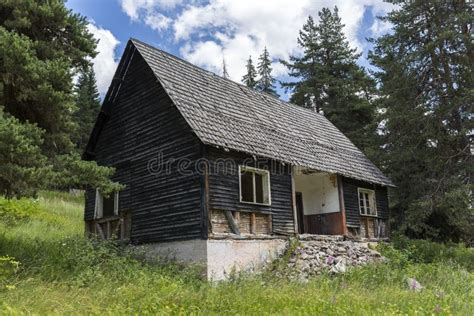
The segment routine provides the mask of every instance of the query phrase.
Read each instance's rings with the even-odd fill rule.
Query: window
[[[367,189],[359,188],[358,187],[359,201],[359,205],[360,213],[361,215],[376,216],[377,214],[376,204],[375,197],[375,191]]]
[[[118,216],[118,210],[119,192],[110,193],[108,197],[105,197],[97,188],[96,192],[95,209],[95,218],[97,219],[107,217]]]
[[[239,166],[240,199],[241,202],[260,204],[270,205],[271,201],[270,192],[270,179],[269,172],[265,170],[249,167],[243,166]]]

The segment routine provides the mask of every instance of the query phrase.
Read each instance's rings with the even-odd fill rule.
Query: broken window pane
[[[373,190],[363,189],[359,189],[359,204],[360,214],[363,215],[377,215],[375,201],[375,193]]]
[[[253,189],[253,173],[251,172],[246,171],[242,171],[241,176],[241,200],[245,202],[254,202]]]
[[[114,199],[115,195],[114,193],[110,193],[108,197],[103,196],[103,217],[107,217],[114,216]]]
[[[270,204],[270,183],[269,172],[265,170],[242,166],[240,174],[240,186],[241,202],[247,202],[263,204]]]

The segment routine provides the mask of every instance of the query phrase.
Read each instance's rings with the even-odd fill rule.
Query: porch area
[[[306,169],[293,172],[294,192],[294,199],[297,227],[298,234],[331,235],[346,235],[346,227],[344,209],[344,205],[341,180],[337,175],[323,172],[319,172]]]

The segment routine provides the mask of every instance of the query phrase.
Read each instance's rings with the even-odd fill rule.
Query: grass
[[[474,307],[474,275],[470,259],[474,251],[457,245],[431,245],[423,241],[413,242],[401,239],[392,245],[381,246],[381,251],[392,259],[390,263],[356,269],[346,274],[337,276],[323,275],[315,278],[304,284],[275,276],[275,271],[269,270],[258,276],[243,275],[226,282],[211,284],[200,279],[199,274],[191,267],[185,268],[171,264],[151,265],[136,260],[125,253],[123,249],[111,243],[97,243],[83,238],[82,200],[62,193],[42,192],[37,200],[6,201],[0,197],[0,293],[0,314],[235,314],[322,314],[326,315],[433,314],[471,315]],[[424,288],[419,292],[410,291],[405,281],[407,277],[416,278]],[[283,265],[275,264],[273,269],[281,269]]]

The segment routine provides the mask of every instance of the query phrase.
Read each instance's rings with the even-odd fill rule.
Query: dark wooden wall
[[[349,226],[360,226],[360,216],[358,196],[358,187],[370,189],[375,190],[377,209],[378,218],[384,219],[388,219],[389,215],[387,188],[379,185],[376,185],[361,181],[347,178],[344,177],[342,181],[343,183],[344,201],[346,216],[346,224]]]
[[[96,160],[99,164],[115,167],[117,171],[113,179],[127,186],[120,192],[119,211],[131,213],[131,241],[137,243],[203,238],[207,238],[207,210],[259,212],[272,215],[272,229],[274,234],[290,235],[294,233],[294,220],[293,215],[290,166],[269,160],[257,159],[242,153],[224,150],[209,146],[204,146],[196,137],[138,52],[135,52],[123,80],[118,94],[100,119],[105,121],[101,129],[95,129],[94,133],[101,132],[94,145],[88,148],[87,156]],[[271,192],[271,205],[253,205],[239,202],[239,190],[238,165],[245,162],[255,167],[266,167],[270,170]],[[357,187],[376,189],[376,198],[379,218],[388,219],[388,200],[386,188],[351,179],[343,178],[344,201],[347,225],[360,225]],[[85,220],[93,220],[95,201],[95,188],[86,191]],[[199,173],[194,163],[203,157],[208,158],[208,176]],[[188,171],[178,172],[177,159],[188,159]],[[155,172],[149,168],[151,163],[155,168],[162,162],[166,163],[166,170]]]
[[[344,235],[342,220],[342,212],[334,212],[332,213],[325,213],[321,214],[305,215],[304,218],[305,233],[315,234],[330,235]]]
[[[206,157],[209,162],[209,213],[213,210],[230,211],[240,211],[244,210],[272,214],[272,226],[274,234],[294,234],[294,226],[292,202],[291,180],[290,167],[274,161],[259,159],[256,163],[252,157],[238,152],[232,151],[228,152],[214,147],[206,147]],[[271,199],[271,206],[249,204],[240,202],[239,191],[239,186],[238,165],[247,162],[253,162],[246,165],[256,167],[266,167],[270,169]]]
[[[120,192],[119,207],[120,211],[129,211],[132,215],[131,241],[136,243],[166,241],[184,239],[202,238],[201,223],[201,176],[191,168],[187,174],[178,173],[176,163],[172,163],[168,171],[155,174],[151,173],[148,167],[150,162],[157,161],[161,152],[164,160],[184,158],[194,161],[202,156],[202,145],[193,133],[138,52],[134,53],[115,102],[110,107],[109,116],[94,147],[96,161],[101,165],[114,166],[117,170],[114,179],[127,186]],[[86,192],[85,220],[93,219],[95,189]]]

